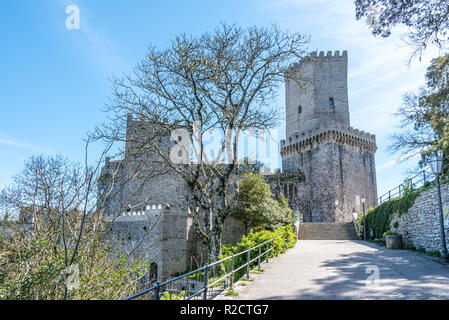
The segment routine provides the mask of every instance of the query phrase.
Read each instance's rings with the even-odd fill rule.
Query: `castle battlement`
[[[318,53],[317,51],[311,52],[309,56],[316,59],[317,58],[327,58],[325,59],[334,58],[346,58],[348,57],[347,50],[343,50],[341,54],[340,55],[340,51],[334,51],[336,52],[328,51],[327,51],[326,55],[323,50]]]
[[[122,212],[119,217],[114,217],[108,216],[106,220],[113,220],[114,218],[119,221],[123,221],[134,220],[132,221],[141,220],[145,220],[149,217],[161,214],[180,214],[178,213],[186,214],[190,212],[190,211],[186,206],[182,205],[158,204],[153,204],[151,205],[147,205],[143,207],[138,210],[134,210],[126,211]]]
[[[317,51],[312,52],[307,56],[306,56],[298,62],[292,64],[287,72],[288,73],[298,71],[304,66],[311,62],[319,63],[322,62],[340,62],[347,63],[348,57],[347,49],[341,52],[337,50],[338,51],[327,51],[326,55],[325,52],[321,51],[317,52]]]
[[[316,128],[312,130],[307,130],[300,132],[299,131],[292,134],[285,140],[281,140],[281,148],[303,141],[322,134],[330,130],[331,129],[337,132],[354,136],[356,138],[362,139],[371,142],[376,143],[375,135],[368,132],[351,127],[346,128],[341,124],[334,121],[330,121],[329,123],[323,126]]]
[[[356,146],[364,150],[374,153],[377,149],[375,136],[376,135],[350,127],[348,128],[344,128],[336,124],[334,126],[328,127],[322,127],[315,130],[294,135],[288,142],[285,140],[281,140],[281,156],[287,156],[308,150],[327,142],[331,142],[351,146]]]

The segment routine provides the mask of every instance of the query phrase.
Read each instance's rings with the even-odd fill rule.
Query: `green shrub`
[[[226,293],[226,297],[227,296],[237,297],[239,294],[238,292],[233,289],[228,289]]]
[[[269,248],[272,248],[269,253],[269,258],[277,256],[295,245],[297,240],[291,226],[284,226],[272,231],[265,230],[257,232],[253,232],[253,230],[246,236],[242,237],[241,241],[234,246],[226,245],[222,245],[222,255],[220,255],[219,259],[223,259],[239,253],[263,243],[266,241],[281,236],[269,244]],[[234,270],[247,263],[247,254],[242,254],[234,258]],[[236,272],[234,279],[235,281],[241,278],[246,272],[246,268],[243,268]],[[223,268],[226,272],[230,272],[230,266],[231,260],[229,259],[223,263]],[[255,259],[259,253],[259,249],[253,249],[250,254],[250,260]],[[250,265],[250,269],[257,267],[257,260]],[[261,248],[261,253],[265,252],[268,246],[264,245]],[[261,258],[261,262],[266,261],[266,254]]]
[[[185,291],[182,291],[178,294],[171,293],[167,292],[164,292],[163,295],[160,296],[160,300],[184,300],[185,298]]]
[[[411,250],[416,250],[416,248],[413,244],[409,243],[405,243],[404,245],[404,249]]]
[[[440,258],[441,256],[440,252],[437,250],[428,250],[430,251],[426,251],[426,253],[427,255]]]
[[[54,247],[52,233],[47,230],[36,230],[26,235],[15,230],[12,242],[0,236],[0,300],[63,300],[65,285],[65,260],[64,251]],[[74,300],[84,300],[99,299],[110,300],[121,299],[136,292],[140,280],[145,274],[150,265],[138,259],[132,260],[112,249],[105,240],[98,235],[94,237],[89,233],[80,245],[83,254],[78,255],[72,266],[76,267],[69,274],[79,280],[78,285],[67,292],[67,299]],[[4,258],[7,263],[3,267],[1,258]],[[73,254],[73,249],[69,249],[68,255]]]
[[[398,221],[395,221],[393,226],[396,230],[399,226],[399,225]]]
[[[425,248],[420,246],[421,247],[418,247],[417,251],[422,253],[426,253],[426,249]]]
[[[387,231],[386,232],[385,231],[383,235],[385,236],[388,235],[400,235],[396,232],[391,231]]]

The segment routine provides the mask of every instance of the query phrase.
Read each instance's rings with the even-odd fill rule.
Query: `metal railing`
[[[124,299],[129,300],[137,299],[144,300],[168,300],[172,299],[185,300],[206,300],[226,294],[226,289],[233,289],[234,283],[239,280],[245,275],[248,280],[250,277],[250,270],[257,266],[258,271],[263,262],[269,263],[269,254],[273,249],[273,241],[283,236],[278,236],[246,250],[209,264],[206,264],[202,267],[161,283],[156,281],[151,287],[139,292]]]
[[[388,191],[384,194],[378,198],[378,206],[382,203],[403,195],[404,191],[407,186],[412,190],[417,190],[425,186],[431,186],[436,184],[435,177],[430,168],[431,167],[427,167],[414,176],[405,180],[405,182],[394,188]],[[449,165],[445,165],[443,170],[449,168]],[[448,159],[449,157],[444,158]]]

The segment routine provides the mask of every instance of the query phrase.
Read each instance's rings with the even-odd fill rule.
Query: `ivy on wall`
[[[376,207],[369,209],[366,214],[366,228],[367,232],[373,227],[375,238],[381,238],[384,233],[390,230],[390,224],[394,213],[406,214],[413,205],[415,200],[423,190],[428,190],[428,188],[423,188],[415,191],[408,189],[406,189],[403,195],[394,199],[387,201]],[[356,225],[358,226],[363,223],[363,215],[359,215]]]
[[[424,191],[434,188],[436,186],[428,182],[425,184],[418,190],[413,190],[413,186],[409,180],[406,180],[402,186],[404,191],[403,195],[385,202],[378,206],[367,210],[366,217],[366,223],[367,237],[369,237],[369,231],[372,227],[374,231],[374,238],[381,238],[385,232],[390,231],[391,220],[395,212],[401,215],[406,214],[413,205],[417,197]],[[449,174],[441,176],[441,184],[449,183]],[[363,224],[363,215],[359,215],[356,223],[357,227]]]

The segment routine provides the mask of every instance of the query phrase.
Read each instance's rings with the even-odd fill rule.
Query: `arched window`
[[[302,112],[302,108],[300,104],[298,107],[298,114],[301,114]]]
[[[335,105],[334,100],[335,99],[331,97],[330,99],[329,97],[329,107],[334,107]]]

